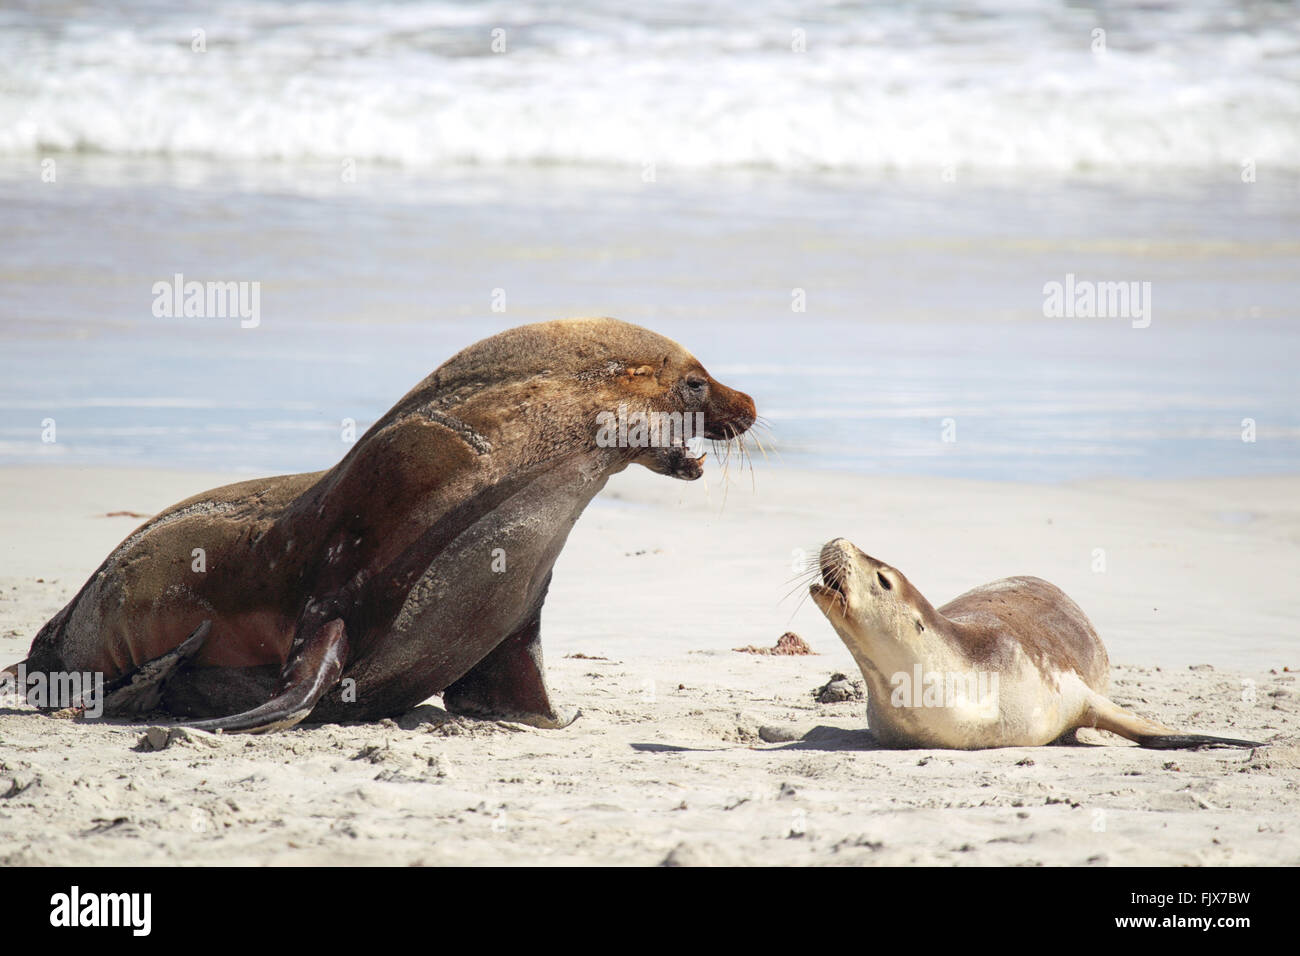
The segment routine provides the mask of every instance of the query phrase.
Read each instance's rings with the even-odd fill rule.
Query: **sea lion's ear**
[[[655,369],[649,365],[643,365],[636,368],[630,369],[626,372],[630,376],[649,376],[655,374]]]

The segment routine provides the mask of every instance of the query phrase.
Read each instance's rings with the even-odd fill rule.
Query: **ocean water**
[[[346,451],[344,420],[362,430],[458,348],[508,326],[566,315],[613,314],[677,337],[721,379],[751,393],[770,424],[771,465],[1024,480],[1297,473],[1300,460],[1300,17],[1290,5],[1201,4],[1190,10],[1144,4],[718,4],[289,3],[231,0],[215,3],[23,3],[0,10],[0,464],[54,462],[290,472],[329,466]],[[258,283],[259,322],[154,315],[154,286],[180,273],[186,280]],[[1146,316],[1046,316],[1045,286],[1074,281],[1148,287]]]
[[[1293,165],[1300,154],[1300,19],[1292,3],[1203,2],[1183,4],[970,0],[913,3],[675,0],[641,5],[605,0],[564,3],[330,0],[302,3],[268,0],[85,2],[17,0],[0,13],[0,154],[83,150],[115,155],[204,156],[255,161],[350,158],[414,166],[449,164],[662,164],[691,169],[864,170],[954,167],[1068,171],[1098,167],[1233,168],[1249,157],[1262,166]]]

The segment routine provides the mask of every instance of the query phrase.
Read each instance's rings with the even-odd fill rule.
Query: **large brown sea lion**
[[[756,420],[753,400],[717,382],[681,345],[650,331],[611,318],[563,320],[514,328],[468,347],[428,376],[373,425],[338,464],[327,471],[246,481],[197,494],[150,519],[113,551],[69,604],[40,629],[22,666],[26,674],[100,672],[105,680],[104,714],[121,716],[159,710],[212,730],[254,732],[289,727],[301,721],[369,720],[399,714],[438,692],[451,712],[512,718],[542,726],[563,726],[544,681],[538,622],[555,561],[579,515],[612,475],[634,462],[667,476],[688,480],[701,476],[703,457],[690,454],[680,422],[702,422],[704,439],[729,440],[743,434]],[[617,416],[621,405],[627,419],[639,412],[662,413],[665,428],[658,445],[646,443],[645,429],[601,434],[597,416]]]
[[[877,740],[887,747],[965,749],[1045,745],[1084,727],[1106,729],[1154,750],[1219,745],[1245,747],[1263,746],[1251,741],[1182,733],[1122,709],[1106,697],[1110,668],[1105,648],[1083,611],[1057,587],[1037,577],[1013,577],[982,585],[935,609],[902,573],[839,538],[824,545],[818,562],[823,583],[811,585],[810,594],[855,658],[868,685],[868,726]]]

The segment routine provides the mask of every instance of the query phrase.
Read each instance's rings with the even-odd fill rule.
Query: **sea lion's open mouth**
[[[847,612],[847,599],[842,591],[828,585],[812,584],[809,591],[825,614],[833,607],[842,613]]]
[[[841,612],[847,612],[848,604],[847,592],[844,587],[844,582],[847,572],[847,565],[835,560],[828,560],[824,555],[820,565],[822,583],[810,585],[810,594],[815,598],[820,598],[819,604],[824,612],[830,607],[834,606]]]
[[[738,441],[757,421],[757,412],[753,400],[745,394],[708,379],[709,397],[697,411],[682,411],[684,429],[660,430],[660,439],[667,444],[646,449],[632,458],[656,473],[684,480],[696,480],[702,476],[707,453],[694,454],[692,446],[699,440],[722,442]],[[699,387],[704,388],[704,378],[692,379]]]

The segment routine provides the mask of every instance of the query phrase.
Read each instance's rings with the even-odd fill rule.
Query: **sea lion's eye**
[[[686,386],[692,393],[697,395],[702,394],[707,386],[707,380],[699,377],[686,378]]]
[[[886,590],[892,590],[892,585],[888,578],[882,572],[878,571],[877,574],[877,578],[880,585]]]

